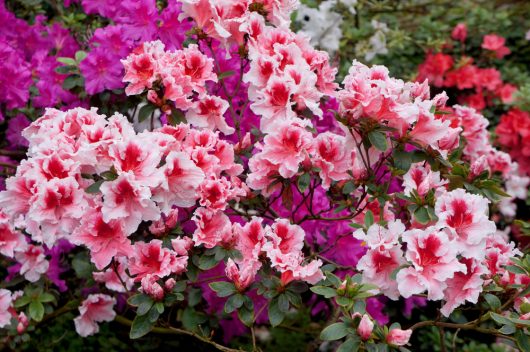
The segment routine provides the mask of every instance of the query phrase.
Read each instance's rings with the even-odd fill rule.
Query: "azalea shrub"
[[[302,5],[296,0],[127,0],[119,2],[76,0],[63,2],[9,1],[0,5],[0,18],[11,25],[0,28],[0,107],[2,122],[0,217],[0,347],[13,350],[139,350],[180,348],[210,351],[391,351],[450,350],[493,351],[530,350],[530,260],[527,237],[530,233],[525,204],[529,182],[529,113],[524,111],[523,87],[504,79],[498,69],[475,64],[467,50],[468,26],[461,22],[452,30],[442,51],[428,51],[415,79],[397,79],[387,67],[365,62],[386,53],[379,43],[389,28],[375,18],[369,23],[378,33],[370,41],[379,51],[361,58],[349,57],[346,72],[341,44],[313,35],[312,16],[327,16],[340,26],[360,13],[357,1],[330,1]],[[512,52],[501,35],[489,34],[482,38],[481,55],[499,61]],[[481,94],[484,105],[472,102]],[[495,139],[487,127],[495,127]]]

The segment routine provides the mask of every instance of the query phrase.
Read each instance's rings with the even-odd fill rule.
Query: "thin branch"
[[[237,349],[233,349],[219,344],[213,341],[206,337],[200,335],[191,331],[181,329],[172,327],[166,327],[168,328],[160,327],[154,327],[152,330],[153,333],[167,335],[185,335],[193,337],[215,348],[220,351],[227,352],[239,352],[243,350]],[[120,324],[127,326],[132,326],[132,321],[122,316],[117,315],[114,321]]]

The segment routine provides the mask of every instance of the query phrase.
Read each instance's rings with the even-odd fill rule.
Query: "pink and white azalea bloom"
[[[319,134],[314,140],[314,158],[312,158],[313,165],[320,169],[319,174],[322,181],[322,186],[326,189],[330,188],[331,181],[341,181],[349,178],[348,172],[352,167],[351,151],[345,148],[346,142],[344,137],[330,132],[326,132],[322,134]]]
[[[458,189],[444,194],[438,198],[436,203],[435,212],[439,219],[438,226],[448,228],[449,239],[453,240],[452,244],[457,249],[458,253],[467,258],[475,258],[479,259],[483,257],[486,243],[486,238],[490,235],[495,233],[496,229],[495,223],[488,219],[488,200],[482,196],[470,194],[462,189]]]
[[[160,204],[162,212],[167,213],[173,206],[186,207],[193,206],[199,197],[198,188],[205,178],[204,172],[194,163],[186,153],[171,151],[166,158],[166,164],[162,167],[165,178],[162,183],[160,189],[156,190],[153,199]]]
[[[12,307],[12,296],[11,291],[2,288],[0,291],[0,328],[4,328],[8,326],[11,322],[12,314],[10,310]]]
[[[373,322],[367,314],[364,314],[361,319],[357,328],[357,332],[363,341],[364,341],[368,340],[371,336],[374,327],[374,323]]]
[[[398,285],[398,290],[403,297],[407,298],[415,294],[421,293],[427,290],[429,300],[441,300],[444,296],[443,291],[447,286],[446,281],[454,276],[458,272],[466,272],[466,266],[458,261],[456,256],[457,252],[450,241],[446,233],[433,227],[429,227],[424,230],[415,229],[407,231],[403,236],[403,241],[407,244],[406,259],[412,263],[411,267],[401,269],[397,274],[396,280]]]
[[[186,256],[188,255],[188,251],[193,247],[193,240],[189,237],[180,237],[171,240],[171,244],[174,251],[180,256]]]
[[[281,267],[279,270],[284,273],[289,271],[293,273],[292,274],[293,279],[298,280],[304,281],[312,285],[314,285],[325,278],[323,273],[321,269],[320,269],[323,264],[321,260],[317,259],[312,261],[305,265],[299,264],[298,266],[289,268],[285,271]]]
[[[405,263],[402,250],[398,247],[394,247],[389,249],[384,249],[384,246],[380,246],[373,249],[369,249],[365,255],[361,258],[357,264],[357,268],[362,274],[362,279],[364,283],[369,283],[377,286],[380,292],[391,299],[396,300],[399,298],[398,285],[398,281],[392,277],[393,272]]]
[[[390,344],[391,345],[399,346],[403,346],[407,344],[412,334],[412,330],[408,329],[409,330],[402,330],[398,328],[393,328],[395,329],[390,330],[386,338],[386,342]]]
[[[76,331],[80,336],[85,337],[95,334],[99,332],[99,327],[98,323],[103,322],[109,322],[114,320],[116,314],[113,308],[116,303],[116,299],[104,294],[90,294],[82,303],[79,309],[80,315],[74,319],[75,327]]]
[[[10,224],[9,220],[5,214],[0,210],[0,254],[11,258],[14,256],[15,250],[19,251],[23,250],[27,247],[27,243],[23,234],[13,228],[12,224]]]
[[[244,261],[238,264],[237,264],[230,258],[227,262],[225,272],[227,276],[234,284],[236,288],[239,292],[242,292],[249,286],[253,283],[258,270],[261,266],[260,262],[256,260],[252,260]]]
[[[188,256],[178,256],[177,253],[162,246],[162,241],[158,240],[152,240],[149,242],[137,242],[133,244],[134,249],[131,255],[128,259],[128,267],[131,275],[136,276],[134,281],[139,281],[148,275],[155,275],[161,278],[165,277],[171,274],[178,274],[186,271]]]
[[[114,259],[118,263],[115,268],[111,267],[104,271],[100,272],[94,272],[93,277],[95,281],[104,284],[106,288],[113,291],[118,292],[124,293],[132,289],[134,285],[134,280],[128,276],[128,275],[125,271],[125,265],[126,259],[123,257],[119,257]]]
[[[33,239],[51,246],[59,239],[70,235],[71,233],[79,223],[79,219],[82,217],[87,206],[86,194],[77,181],[72,177],[68,177],[63,179],[55,178],[47,182],[43,182],[38,186],[36,195],[33,199],[27,216],[28,224],[26,230],[31,234]]]
[[[160,216],[160,211],[151,198],[151,193],[150,189],[137,180],[132,172],[128,172],[120,174],[117,179],[113,181],[103,183],[100,189],[104,197],[103,206],[101,210],[104,222],[108,223],[113,220],[119,220],[123,222],[124,230],[126,234],[130,234],[136,231],[142,221],[157,220]]]
[[[449,317],[452,311],[466,301],[476,304],[480,294],[483,290],[484,279],[481,277],[488,271],[481,263],[474,259],[468,259],[464,258],[460,261],[467,266],[466,272],[459,272],[455,273],[454,277],[446,281],[447,287],[444,292],[444,299],[446,302],[440,310],[444,316]]]
[[[388,222],[386,228],[378,224],[373,224],[368,230],[366,234],[361,230],[355,231],[354,236],[356,238],[363,241],[371,249],[389,250],[399,245],[399,240],[405,231],[405,225],[399,220],[393,220]]]
[[[161,160],[161,154],[146,137],[142,138],[140,135],[133,140],[115,142],[109,146],[109,155],[118,174],[127,173],[133,174],[136,180],[149,187],[153,188],[159,185],[162,181],[162,174],[158,166]]]
[[[115,256],[127,256],[132,253],[132,248],[131,241],[127,238],[128,234],[124,231],[124,224],[122,220],[110,220],[108,223],[103,220],[103,216],[100,209],[95,209],[84,216],[80,226],[77,228],[72,237],[72,241],[79,245],[84,245],[90,250],[91,260],[96,266],[97,270],[101,270],[107,266]]]
[[[278,219],[270,228],[266,233],[267,239],[267,243],[263,247],[271,261],[273,266],[284,267],[291,265],[290,259],[286,261],[285,259],[293,256],[298,257],[301,253],[305,236],[304,230],[299,225],[293,225],[286,219]]]
[[[263,149],[261,155],[274,165],[278,165],[278,171],[281,176],[285,178],[289,178],[295,175],[298,171],[299,166],[301,162],[308,158],[309,153],[312,149],[312,137],[310,133],[300,126],[288,123],[278,126],[274,133],[265,136]]]
[[[263,219],[255,217],[243,226],[234,222],[232,230],[237,241],[236,248],[242,253],[244,260],[249,260],[258,258],[266,241],[265,234],[265,230],[262,224]]]
[[[227,110],[228,110],[229,106],[228,102],[216,96],[206,96],[193,104],[186,114],[186,120],[192,125],[203,128],[207,128],[213,130],[218,129],[226,135],[234,133],[235,129],[227,125],[224,115]]]
[[[403,177],[404,195],[410,195],[415,190],[421,197],[425,196],[430,190],[434,189],[437,195],[443,191],[443,186],[448,182],[440,180],[440,172],[431,170],[429,165],[423,166],[423,163],[418,163],[413,165],[412,165],[408,172]]]
[[[46,273],[49,267],[49,263],[45,257],[44,250],[41,246],[28,245],[24,250],[15,252],[15,258],[18,262],[22,264],[20,270],[20,274],[24,276],[27,281],[34,282],[38,281],[42,274]]]
[[[148,274],[141,279],[141,290],[146,294],[152,297],[154,300],[159,301],[163,300],[165,294],[164,290],[161,285],[157,282],[160,278],[156,275]]]
[[[225,210],[230,200],[237,199],[241,196],[247,195],[244,189],[238,187],[234,187],[234,184],[224,177],[220,178],[216,178],[212,177],[203,181],[199,188],[200,199],[199,204],[207,208],[215,210]]]
[[[199,208],[194,212],[193,220],[197,226],[197,228],[193,234],[193,240],[196,246],[203,244],[206,248],[212,248],[218,245],[227,244],[232,242],[232,233],[231,229],[232,225],[227,215],[220,211],[217,211],[204,208]]]
[[[276,76],[273,76],[268,82],[265,88],[256,92],[254,96],[250,95],[249,98],[255,102],[251,104],[251,108],[254,113],[266,117],[261,120],[260,127],[262,131],[268,133],[273,132],[277,125],[287,122],[296,117],[296,114],[293,110],[294,103],[291,98],[295,91],[295,87],[293,82]]]

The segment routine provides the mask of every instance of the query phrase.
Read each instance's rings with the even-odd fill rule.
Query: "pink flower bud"
[[[386,338],[387,343],[391,344],[392,345],[402,346],[408,343],[409,340],[412,333],[412,330],[408,329],[409,330],[403,330],[395,328],[390,331]]]
[[[372,333],[374,326],[374,324],[368,315],[364,314],[366,315],[363,315],[361,320],[358,326],[357,331],[361,339],[365,341],[369,339]]]
[[[20,312],[18,319],[19,322],[17,326],[17,331],[20,335],[21,334],[25,331],[29,324],[29,321],[27,317],[24,312]]]
[[[164,297],[165,293],[163,289],[157,281],[159,279],[158,276],[154,275],[148,274],[141,280],[142,291],[153,298],[154,299],[158,301],[162,300]]]
[[[456,25],[452,32],[451,37],[455,40],[463,42],[466,40],[467,34],[467,27],[465,23],[460,23]]]
[[[176,280],[172,278],[171,278],[167,280],[166,279],[164,286],[165,290],[167,291],[171,291],[174,287],[176,283]]]
[[[159,105],[160,101],[160,100],[156,91],[152,90],[149,90],[147,94],[147,99],[151,102],[156,105]]]

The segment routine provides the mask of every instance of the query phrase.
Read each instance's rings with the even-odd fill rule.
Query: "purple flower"
[[[24,114],[19,114],[12,118],[8,122],[8,126],[6,132],[6,138],[9,143],[11,147],[29,147],[29,141],[21,135],[22,130],[29,126],[31,122]]]
[[[153,0],[126,0],[121,3],[119,11],[115,22],[123,24],[126,31],[126,36],[134,40],[146,41],[155,40],[158,29],[157,24],[159,16],[155,1]]]
[[[160,13],[160,21],[158,31],[158,37],[166,46],[167,50],[181,49],[186,36],[186,32],[192,28],[192,23],[186,19],[179,21],[178,18],[181,13],[181,3],[174,1],[170,1],[167,7]]]
[[[120,58],[108,52],[102,48],[96,48],[88,54],[88,55],[80,64],[80,70],[85,79],[85,85],[87,93],[92,94],[96,94],[107,89],[110,90],[121,88],[125,85],[122,83],[123,71],[123,67],[119,60]]]
[[[51,44],[55,50],[57,57],[74,57],[75,52],[79,50],[79,46],[75,39],[71,36],[69,31],[58,23],[54,23],[54,24],[48,27],[48,35],[51,40]]]
[[[24,59],[19,51],[14,49],[6,43],[0,41],[0,102],[6,103],[8,109],[23,107],[29,99],[29,89],[32,83],[31,73],[29,65]]]
[[[114,55],[120,58],[124,58],[130,53],[134,46],[132,41],[125,36],[124,29],[122,25],[117,25],[113,26],[109,26],[102,28],[98,28],[95,32],[92,38],[90,43],[92,47],[97,47]]]
[[[60,292],[65,292],[68,288],[66,285],[66,281],[60,278],[60,274],[68,270],[64,267],[61,262],[61,256],[66,253],[70,252],[75,246],[66,240],[62,239],[52,248],[46,251],[46,255],[50,255],[49,266],[47,273],[48,278],[56,285]]]
[[[82,5],[85,12],[89,14],[98,14],[104,17],[112,18],[116,15],[117,7],[118,2],[106,0],[82,0]]]

